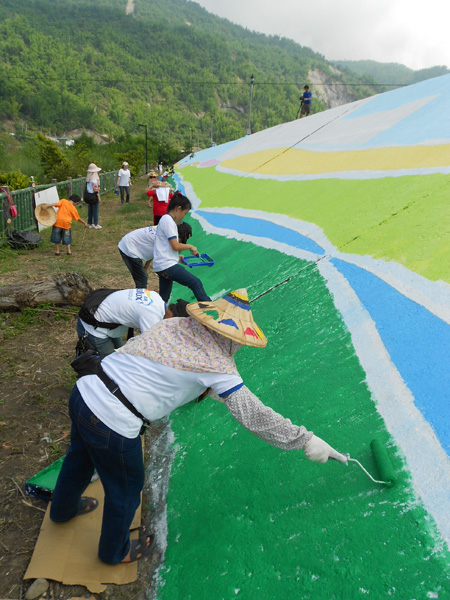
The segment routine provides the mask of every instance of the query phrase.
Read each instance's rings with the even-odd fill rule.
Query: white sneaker
[[[98,224],[93,226],[95,227],[94,228],[98,230],[98,229],[102,229],[102,226]]]
[[[89,224],[89,229],[94,229],[95,227],[95,225],[91,224],[90,226]]]

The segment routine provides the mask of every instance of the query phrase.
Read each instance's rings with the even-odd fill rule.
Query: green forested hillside
[[[250,75],[255,77],[252,113],[252,130],[256,131],[295,118],[298,106],[298,97],[312,69],[324,74],[330,84],[337,81],[349,82],[348,101],[380,91],[362,83],[372,80],[348,74],[339,80],[322,56],[287,39],[255,33],[210,14],[196,3],[183,0],[135,0],[133,14],[126,15],[127,0],[2,0],[0,4],[0,51],[3,58],[0,67],[0,112],[3,120],[39,128],[57,135],[75,128],[91,129],[111,137],[144,130],[138,125],[147,124],[149,135],[181,147],[209,144],[212,126],[215,141],[219,143],[245,135],[247,125]],[[315,97],[313,112],[327,107]]]
[[[359,60],[357,61],[336,61],[335,65],[339,68],[346,68],[362,76],[365,75],[371,76],[377,82],[381,84],[394,85],[410,85],[428,79],[450,73],[446,66],[437,66],[416,71],[397,63],[382,63],[371,60]]]

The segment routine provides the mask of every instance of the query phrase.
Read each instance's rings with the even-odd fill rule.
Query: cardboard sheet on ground
[[[56,524],[50,521],[49,515],[50,503],[45,515],[31,561],[23,579],[42,578],[55,580],[67,585],[84,585],[91,593],[100,593],[106,589],[106,584],[111,583],[120,585],[130,583],[137,579],[137,563],[111,566],[103,563],[97,558],[97,552],[102,520],[104,495],[103,487],[99,479],[88,486],[83,495],[94,497],[99,500],[99,507],[90,514],[79,516],[64,524]],[[132,522],[130,529],[136,529],[140,527],[141,517],[141,507],[139,507]],[[138,531],[134,531],[131,535],[132,539],[138,538]]]

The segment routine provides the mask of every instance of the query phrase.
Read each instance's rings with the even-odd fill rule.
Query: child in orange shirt
[[[86,229],[88,225],[79,215],[76,206],[81,200],[80,196],[73,194],[67,199],[69,200],[63,199],[53,204],[42,204],[43,208],[54,207],[58,207],[55,225],[53,225],[50,241],[55,244],[55,255],[59,257],[60,253],[59,245],[62,244],[67,246],[67,255],[71,255],[71,224],[73,219],[81,222]]]

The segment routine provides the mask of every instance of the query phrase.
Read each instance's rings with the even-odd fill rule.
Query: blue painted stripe
[[[324,249],[310,238],[306,237],[291,229],[283,227],[262,219],[250,218],[229,214],[217,212],[213,213],[199,210],[195,213],[201,216],[212,225],[220,228],[233,230],[239,233],[272,239],[272,240],[289,245],[296,248],[321,255],[325,254]]]
[[[450,455],[450,325],[435,316],[422,306],[404,296],[376,276],[354,265],[338,259],[332,259],[331,262],[346,278],[373,320],[392,361],[415,398],[415,404],[434,429],[445,451]]]
[[[347,280],[372,318],[392,361],[414,397],[416,406],[433,428],[444,450],[450,455],[450,326],[430,312],[424,307],[409,299],[376,276],[357,266],[335,258],[330,261]],[[221,213],[197,211],[206,221],[219,228],[230,229],[244,234],[267,238],[322,255],[325,251],[310,239],[284,227],[263,220]]]

